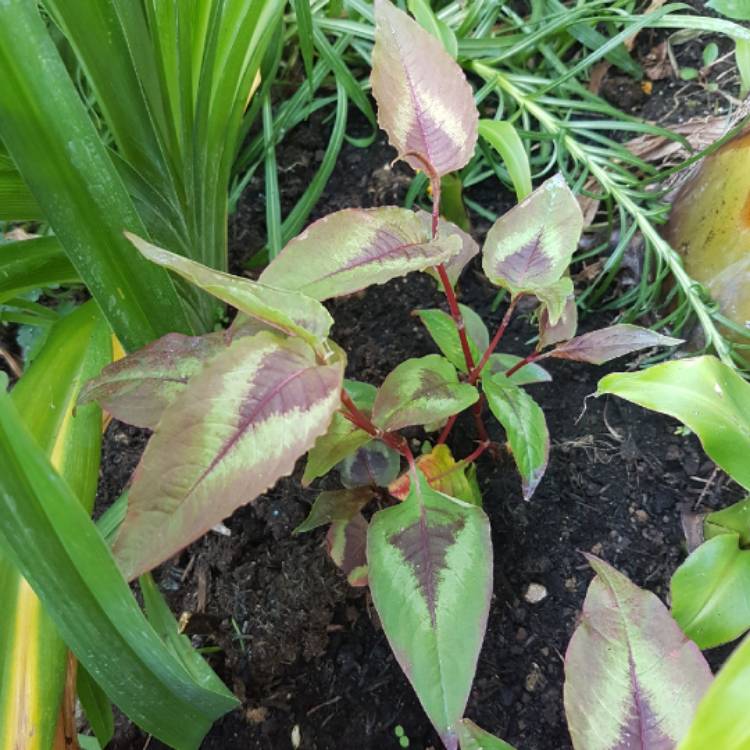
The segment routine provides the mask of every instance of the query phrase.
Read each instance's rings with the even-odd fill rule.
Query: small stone
[[[565,587],[567,591],[571,592],[575,592],[577,589],[577,579],[574,577],[570,577],[565,580]]]
[[[245,715],[246,719],[251,723],[257,725],[262,724],[268,717],[269,712],[267,708],[263,706],[251,707],[246,710]]]
[[[515,637],[517,642],[525,642],[528,637],[528,633],[524,627],[520,627],[517,632]]]
[[[532,662],[532,670],[525,678],[525,690],[530,693],[535,691],[538,687],[542,686],[543,680],[544,680],[542,672],[538,664]]]
[[[544,600],[548,594],[547,590],[543,585],[536,583],[530,583],[528,586],[524,595],[524,599],[531,604],[536,604]]]
[[[649,519],[648,513],[642,509],[637,509],[634,514],[637,522],[643,524],[647,523]]]
[[[294,725],[291,734],[291,742],[293,750],[298,750],[301,744],[301,731],[299,725]]]

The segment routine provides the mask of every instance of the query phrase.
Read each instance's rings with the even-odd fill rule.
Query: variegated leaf
[[[340,481],[346,488],[353,488],[363,486],[374,486],[387,487],[398,475],[400,468],[400,454],[396,451],[378,440],[372,440],[344,459],[339,466]]]
[[[155,429],[164,411],[183,391],[191,377],[201,370],[209,359],[226,347],[223,334],[210,334],[205,336],[193,337],[177,333],[170,333],[128,356],[105,367],[99,376],[88,382],[81,392],[78,404],[97,402],[118,420],[143,428]]]
[[[332,560],[346,576],[350,585],[357,587],[368,586],[368,569],[366,555],[366,548],[368,523],[361,513],[357,513],[353,518],[345,520],[336,520],[331,524],[326,537],[328,553]]]
[[[550,382],[552,378],[548,371],[539,365],[533,362],[523,366],[510,376],[509,380],[513,383],[519,386],[544,382]],[[484,378],[506,372],[521,361],[521,357],[515,355],[504,353],[495,353],[490,356],[481,376]]]
[[[568,276],[564,276],[546,287],[534,289],[533,292],[542,303],[546,310],[549,322],[552,326],[558,324],[564,312],[567,301],[574,292],[572,280]]]
[[[463,462],[456,462],[448,446],[443,443],[435,446],[431,452],[417,458],[416,463],[431,487],[437,491],[471,504],[482,506],[482,496],[478,494],[476,484],[471,482],[467,472],[467,465]],[[404,500],[408,495],[411,484],[410,480],[411,472],[409,470],[389,485],[388,489],[390,494],[400,500]]]
[[[511,294],[526,293],[547,297],[556,304],[561,295],[563,300],[572,292],[572,284],[567,292],[554,286],[562,279],[576,249],[583,227],[583,219],[579,205],[561,175],[556,175],[545,182],[521,202],[498,219],[488,233],[483,248],[483,268],[487,276],[493,283],[510,290]],[[552,323],[560,316],[549,312]]]
[[[385,431],[397,430],[410,425],[420,425],[446,418],[467,408],[477,401],[479,397],[477,389],[466,383],[459,383],[455,368],[448,360],[438,355],[428,355],[421,358],[407,360],[395,368],[387,377],[379,390],[373,406],[372,419],[375,425]]]
[[[348,521],[355,517],[374,497],[374,491],[368,487],[358,487],[356,488],[321,492],[316,499],[307,517],[299,526],[294,529],[293,533],[297,534],[310,531],[320,526],[338,521]]]
[[[539,314],[539,340],[537,348],[541,350],[558,343],[562,341],[566,341],[574,337],[577,330],[578,316],[575,298],[572,294],[567,297],[562,314],[556,323],[552,324],[547,306],[543,304]]]
[[[302,341],[265,333],[237,339],[193,377],[177,402],[165,412],[144,453],[129,494],[127,514],[112,548],[125,575],[130,579],[165,560],[293,470],[295,462],[327,428],[335,409],[339,407],[344,365],[343,356],[325,366],[317,363],[313,351]]]
[[[500,739],[482,729],[469,719],[464,718],[460,724],[459,731],[460,746],[461,750],[515,750],[512,746]]]
[[[482,383],[490,410],[505,430],[513,457],[522,479],[523,498],[529,500],[542,478],[547,467],[550,443],[549,434],[543,411],[530,395],[504,375],[497,375],[490,378],[485,378]]]
[[[416,310],[414,314],[418,316],[445,357],[463,373],[467,372],[466,362],[455,321],[448,313],[439,309]],[[477,363],[489,344],[489,334],[485,325],[480,316],[467,306],[459,304],[467,336],[469,347],[474,363]]]
[[[316,440],[315,444],[309,452],[302,482],[305,487],[315,479],[327,473],[348,456],[371,440],[371,435],[356,426],[339,411],[334,415],[327,432]],[[371,385],[354,381],[345,381],[345,388],[358,408],[368,413],[371,411],[377,389]]]
[[[126,236],[147,259],[176,273],[191,283],[249,316],[285,333],[298,336],[314,345],[327,336],[333,323],[330,313],[319,302],[304,294],[284,287],[277,288],[214,270],[154,245],[126,231]]]
[[[461,239],[456,234],[433,240],[417,214],[407,209],[396,207],[383,207],[370,209],[351,208],[333,213],[313,223],[297,237],[291,240],[262,273],[260,281],[275,287],[297,291],[319,300],[350,294],[374,284],[382,284],[394,278],[447,262],[460,252]]]
[[[405,502],[375,514],[371,521],[367,544],[370,590],[384,630],[398,661],[414,688],[428,716],[449,750],[456,750],[458,726],[467,701],[485,631],[492,589],[492,552],[489,521],[481,508],[453,499],[430,488],[423,474],[416,469],[410,493]]]
[[[401,157],[416,170],[431,170],[439,176],[463,168],[472,156],[476,145],[478,114],[471,88],[459,66],[445,51],[441,43],[422,28],[417,23],[387,0],[375,0],[375,44],[373,49],[371,82],[373,94],[378,104],[378,120]]]
[[[672,338],[642,327],[626,324],[619,324],[580,335],[563,343],[550,352],[547,356],[596,364],[602,364],[618,357],[643,349],[661,346],[676,346],[684,342],[680,339]]]
[[[570,733],[576,750],[672,750],[686,733],[700,700],[712,682],[711,671],[697,646],[686,638],[663,605],[653,593],[639,589],[623,575],[600,559],[586,555],[597,574],[591,584],[584,603],[582,619],[571,640],[566,654],[564,700]]]
[[[461,241],[460,251],[445,264],[445,269],[452,286],[455,286],[462,272],[471,259],[479,253],[479,245],[470,235],[454,223],[440,216],[438,224],[438,237],[457,236]],[[432,222],[431,213],[421,210],[417,213],[427,232],[431,232]],[[432,268],[426,271],[440,282],[440,277],[436,269]]]

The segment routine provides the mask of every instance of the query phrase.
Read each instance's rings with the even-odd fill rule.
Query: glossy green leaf
[[[733,533],[723,533],[705,542],[692,552],[673,575],[671,582],[672,614],[685,633],[703,649],[711,648],[736,639],[750,629],[750,603],[746,594],[750,573],[750,550],[741,550],[739,534]]]
[[[87,720],[96,738],[100,747],[106,747],[114,735],[114,717],[111,704],[105,693],[88,673],[82,665],[78,664],[76,672],[76,693],[83,709]]]
[[[586,556],[597,574],[589,587],[583,607],[582,619],[569,643],[565,663],[564,705],[575,750],[609,750],[673,748],[686,733],[700,701],[712,682],[710,668],[697,646],[685,637],[663,604],[653,593],[640,589],[607,563],[591,555]]]
[[[667,414],[683,422],[697,435],[709,457],[746,489],[750,489],[750,423],[750,385],[733,369],[711,356],[666,362],[634,373],[614,373],[604,377],[598,384],[597,395],[608,393],[619,396],[647,408]]]
[[[750,547],[750,496],[741,501],[719,511],[713,512],[707,515],[704,521],[704,532],[707,540],[719,534],[730,533],[735,533],[739,535],[739,543],[744,548]]]
[[[478,125],[479,135],[489,143],[498,153],[502,159],[513,183],[518,201],[523,201],[532,191],[532,184],[531,173],[528,156],[522,141],[515,128],[510,122],[484,119],[480,119]]]
[[[399,663],[413,686],[424,709],[449,750],[456,750],[458,726],[467,702],[486,625],[492,589],[492,552],[489,521],[481,508],[458,501],[431,489],[422,474],[417,469],[409,496],[402,504],[377,512],[371,520],[367,543],[370,591],[385,633]]]
[[[543,476],[546,469],[549,455],[550,439],[543,411],[530,395],[504,375],[497,375],[482,380],[482,386],[491,412],[504,428],[513,457],[522,479],[523,494],[525,501],[530,499]]]
[[[21,177],[13,162],[0,142],[0,221],[6,221],[39,220],[43,219],[43,215],[36,201]]]
[[[307,461],[301,483],[306,487],[316,478],[326,474],[344,459],[371,440],[371,434],[357,427],[338,410],[334,415],[326,433],[317,439],[314,446],[308,453]],[[370,413],[377,391],[373,385],[345,379],[343,386],[358,408]]]
[[[175,333],[168,334],[140,350],[105,367],[102,372],[82,389],[79,399],[80,405],[96,401],[118,420],[144,428],[155,429],[165,409],[178,398],[191,378],[203,368],[207,361],[226,347],[225,337],[220,333],[198,337],[190,337]]]
[[[376,426],[386,431],[397,430],[410,425],[421,425],[444,419],[469,407],[478,400],[479,394],[474,386],[459,382],[455,368],[448,360],[438,355],[428,355],[421,358],[407,360],[396,367],[386,378],[378,392],[372,411],[372,420]]]
[[[80,282],[77,273],[64,253],[58,240],[54,237],[39,237],[39,238],[0,244],[0,304],[16,296],[31,290],[62,284]]]
[[[516,385],[520,386],[525,385],[544,382],[551,382],[552,378],[548,371],[536,363],[529,363],[520,368],[510,376],[509,380]],[[504,353],[495,353],[490,356],[482,374],[484,378],[506,372],[524,359],[515,355]]]
[[[467,367],[456,324],[450,314],[438,309],[417,310],[414,314],[418,316],[445,357],[463,373],[467,373]],[[467,306],[459,304],[468,338],[469,349],[476,364],[489,344],[489,334],[485,325],[477,313]]]
[[[469,719],[464,718],[459,725],[459,738],[461,750],[515,750],[512,746],[500,739],[482,729]]]
[[[747,697],[750,693],[750,637],[746,637],[723,666],[702,700],[686,735],[679,744],[677,750],[719,750],[745,750],[750,744],[750,713],[747,709]]]
[[[237,338],[190,380],[179,399],[164,414],[144,453],[129,493],[127,514],[112,548],[128,581],[164,561],[292,471],[296,462],[327,429],[334,411],[339,407],[344,361],[340,358],[327,365],[318,364],[312,350],[300,339],[285,339],[267,331],[254,336]]]
[[[333,322],[331,316],[319,302],[301,293],[277,288],[214,270],[151,244],[134,235],[128,234],[130,240],[147,259],[173,271],[191,283],[236,308],[247,315],[283,332],[298,336],[314,344],[327,335]]]
[[[745,0],[708,0],[706,6],[734,20],[746,21],[750,21],[750,7]]]
[[[566,341],[548,353],[548,356],[600,365],[618,357],[644,349],[656,347],[678,346],[683,340],[666,336],[642,327],[625,324],[619,324],[584,334]]]
[[[177,747],[196,748],[215,718],[236,706],[238,702],[224,688],[220,693],[200,686],[171,654],[145,620],[104,541],[67,483],[57,474],[28,430],[1,387],[0,392],[0,546],[29,582],[67,644],[88,671],[132,721],[165,742]]]
[[[575,252],[583,227],[583,217],[578,203],[560,174],[548,180],[495,222],[488,233],[483,248],[483,270],[492,283],[508,289],[512,294],[531,293],[549,303],[562,297],[562,304],[572,291],[571,280],[562,278]],[[559,317],[550,310],[550,321],[555,324]],[[565,290],[560,284],[571,287]]]
[[[463,168],[472,156],[476,144],[478,114],[471,89],[461,69],[445,50],[442,43],[387,0],[375,0],[375,45],[373,49],[371,82],[373,94],[378,104],[378,121],[402,159],[416,170],[433,171],[438,176]]]
[[[375,496],[373,490],[368,487],[355,487],[357,488],[321,492],[314,502],[306,519],[294,529],[293,533],[297,534],[307,532],[324,525],[337,521],[349,521],[357,515]]]
[[[341,483],[348,488],[356,488],[361,486],[386,487],[397,478],[400,468],[400,454],[392,448],[377,440],[371,440],[344,459],[338,466]]]
[[[347,209],[333,213],[315,222],[289,243],[261,274],[260,282],[279,288],[298,291],[319,300],[350,294],[374,284],[381,284],[414,271],[420,271],[450,260],[461,249],[461,240],[454,235],[432,241],[419,215],[407,209],[395,207],[369,209]]]

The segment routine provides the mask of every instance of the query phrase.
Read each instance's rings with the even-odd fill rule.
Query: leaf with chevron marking
[[[372,440],[347,457],[338,466],[341,483],[344,487],[352,489],[358,487],[366,486],[377,487],[386,487],[399,475],[401,455],[392,448],[377,440]]]
[[[566,299],[572,291],[571,281],[562,282],[563,274],[568,267],[575,251],[583,228],[583,217],[577,200],[566,184],[562,176],[558,174],[545,182],[521,202],[498,219],[488,233],[483,248],[483,270],[492,283],[508,289],[512,294],[527,293],[551,298],[556,310],[549,310],[550,323],[555,324],[559,319]]]
[[[283,288],[278,288],[218,271],[154,245],[127,231],[127,237],[145,258],[174,272],[191,283],[249,316],[258,320],[279,331],[302,338],[314,346],[328,335],[333,321],[327,310],[319,302],[304,294]]]
[[[381,284],[414,271],[421,271],[449,261],[461,251],[462,239],[453,233],[433,240],[429,231],[414,211],[397,207],[382,207],[370,209],[350,208],[333,213],[313,223],[297,237],[290,241],[259,277],[261,282],[279,288],[297,291],[319,300],[351,294],[374,284]]]
[[[375,44],[373,49],[371,82],[373,94],[378,104],[378,121],[401,158],[416,170],[433,171],[438,177],[462,168],[472,158],[477,140],[478,114],[471,88],[459,66],[446,52],[442,44],[405,13],[386,0],[375,0]]]
[[[674,748],[687,731],[700,701],[713,680],[709,666],[697,646],[684,635],[663,604],[653,593],[640,589],[610,565],[591,555],[585,555],[597,574],[589,587],[583,608],[582,620],[571,639],[566,655],[564,697],[565,710],[574,747],[578,750],[655,750],[659,748]]]
[[[398,661],[414,688],[428,716],[449,750],[456,750],[458,727],[466,705],[485,631],[492,588],[492,552],[489,521],[481,508],[465,503],[431,489],[421,472],[416,468],[408,498],[399,505],[380,511],[373,516],[368,533],[367,550],[370,590],[384,630]]]
[[[311,349],[302,341],[264,332],[252,337],[241,337],[210,361],[203,370],[191,379],[178,401],[165,412],[144,453],[129,494],[127,514],[112,548],[128,580],[162,562],[293,470],[295,462],[328,427],[335,409],[339,408],[344,364],[343,354],[329,364],[319,365]]]
[[[141,349],[105,367],[99,376],[88,382],[82,390],[77,403],[84,404],[94,401],[98,403],[118,420],[143,428],[155,429],[163,412],[183,391],[191,377],[201,370],[205,363],[226,346],[223,334],[211,334],[199,337],[192,337],[177,333],[170,333]]]
[[[376,426],[386,431],[397,430],[407,426],[438,422],[469,407],[478,400],[479,394],[474,386],[459,382],[455,368],[448,360],[434,354],[419,358],[407,360],[396,367],[386,378],[378,392],[372,411],[372,420]]]

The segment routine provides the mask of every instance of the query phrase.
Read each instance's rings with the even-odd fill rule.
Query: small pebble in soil
[[[524,599],[531,604],[536,604],[544,600],[548,594],[547,590],[543,585],[536,583],[530,583],[528,586],[524,595]]]
[[[545,679],[542,673],[542,671],[538,664],[532,662],[532,671],[526,676],[525,683],[525,688],[529,693],[533,692],[538,688],[545,686]]]
[[[292,749],[296,750],[300,747],[301,743],[301,733],[299,725],[294,725],[291,732],[291,739]]]
[[[648,513],[644,509],[639,509],[635,511],[634,515],[637,522],[643,524],[647,523],[649,519]]]

